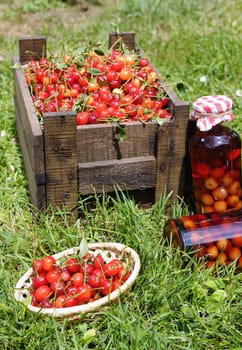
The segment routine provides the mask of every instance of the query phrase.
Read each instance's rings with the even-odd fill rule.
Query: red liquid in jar
[[[220,124],[215,126],[210,131],[201,131],[197,130],[190,140],[189,144],[194,192],[196,211],[201,213],[218,212],[223,212],[227,210],[238,209],[242,208],[241,172],[241,141],[238,134],[227,127]]]

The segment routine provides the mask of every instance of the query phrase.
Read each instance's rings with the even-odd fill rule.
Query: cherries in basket
[[[120,258],[115,257],[105,261],[102,255],[88,252],[82,257],[75,255],[66,257],[65,260],[58,261],[52,256],[46,256],[41,259],[36,259],[32,264],[33,273],[31,281],[30,291],[32,299],[32,305],[45,308],[60,308],[76,306],[91,302],[108,295],[112,292],[120,287],[129,277],[131,273],[128,264]]]

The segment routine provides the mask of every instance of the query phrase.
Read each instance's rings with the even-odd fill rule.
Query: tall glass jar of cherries
[[[190,118],[196,121],[196,130],[189,142],[189,150],[191,162],[193,184],[196,209],[197,213],[223,212],[229,210],[242,208],[241,169],[241,144],[240,135],[222,123],[234,120],[234,116],[232,112],[232,100],[226,96],[217,95],[215,96],[204,96],[196,100],[193,104],[193,110]]]

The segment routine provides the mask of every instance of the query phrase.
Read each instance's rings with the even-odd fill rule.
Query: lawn
[[[62,42],[69,48],[78,47],[80,43],[97,42],[107,43],[108,33],[114,30],[135,32],[137,42],[182,100],[191,102],[202,95],[221,94],[230,96],[234,103],[233,109],[236,119],[229,125],[242,136],[242,101],[241,68],[242,36],[241,17],[242,5],[240,0],[174,0],[82,1],[74,5],[67,1],[47,0],[36,1],[24,0],[8,2],[0,0],[0,85],[0,234],[0,341],[2,350],[39,349],[54,349],[145,350],[187,349],[196,350],[238,350],[242,348],[242,324],[241,320],[242,304],[242,274],[234,274],[233,268],[219,268],[215,271],[201,268],[190,255],[175,250],[162,239],[162,230],[167,217],[167,199],[169,194],[165,193],[152,207],[145,210],[139,208],[129,197],[122,194],[114,200],[105,195],[98,199],[94,198],[95,204],[90,211],[85,200],[80,199],[79,205],[83,214],[78,222],[70,224],[63,210],[38,211],[31,205],[21,152],[18,145],[15,122],[11,57],[18,54],[18,37],[25,35],[46,35],[49,51],[58,51]],[[89,314],[77,321],[59,320],[50,317],[41,317],[28,311],[24,305],[15,301],[13,295],[14,286],[20,277],[29,267],[33,259],[56,253],[79,244],[83,236],[90,242],[115,241],[128,245],[137,251],[141,260],[141,271],[132,291],[116,303],[93,314]],[[189,212],[182,198],[178,198],[170,207],[172,216],[179,216]]]

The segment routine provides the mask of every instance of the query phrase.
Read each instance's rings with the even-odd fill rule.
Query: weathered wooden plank
[[[121,43],[124,43],[126,47],[130,50],[134,50],[136,49],[135,42],[135,36],[134,32],[121,32],[119,33],[113,32],[109,34],[109,48],[113,48],[114,49],[119,48]]]
[[[77,127],[77,143],[78,163],[117,159],[145,156],[153,156],[155,152],[156,142],[156,136],[159,127],[157,123],[155,122],[144,124],[139,123],[141,122],[130,122],[128,123],[121,123],[119,126],[117,123],[89,125],[85,125]],[[125,140],[122,140],[121,136],[122,132],[125,132]],[[123,129],[121,133],[121,128]]]
[[[46,38],[42,36],[38,36],[40,37],[24,37],[19,39],[19,59],[22,64],[25,63],[30,60],[38,60],[42,58],[42,57],[46,57]]]
[[[116,159],[116,151],[113,145],[113,128],[111,124],[92,124],[94,125],[88,124],[90,125],[77,126],[77,153],[78,163],[85,162],[91,162],[101,160]]]
[[[45,182],[44,180],[45,176],[38,176],[35,170],[35,162],[37,155],[35,154],[36,158],[33,156],[35,152],[29,152],[29,148],[31,141],[31,134],[29,137],[29,144],[26,144],[26,137],[25,132],[23,128],[23,124],[21,122],[21,117],[18,112],[21,111],[21,108],[16,108],[16,124],[18,136],[18,142],[21,148],[24,165],[25,170],[28,181],[28,186],[30,198],[33,205],[39,209],[46,208],[46,201]],[[43,143],[43,138],[36,137],[32,137],[33,150],[36,150],[36,153],[38,153],[39,146]],[[19,105],[15,102],[16,107]],[[41,156],[43,153],[41,150]]]
[[[51,205],[54,207],[61,207],[65,206],[66,210],[71,210],[75,212],[77,209],[78,188],[77,183],[77,151],[76,142],[77,138],[76,131],[76,113],[72,112],[60,112],[56,113],[46,113],[44,116],[44,134],[45,156],[46,182],[46,196],[47,206]]]
[[[156,140],[156,136],[158,131],[159,125],[155,122],[150,122],[143,124],[140,122],[130,122],[128,123],[121,124],[121,126],[125,132],[126,137],[124,141],[122,141],[120,136],[119,129],[117,129],[114,135],[115,145],[116,149],[118,150],[118,154],[120,159],[124,158],[153,156],[155,155]]]
[[[158,200],[162,193],[173,191],[173,200],[178,195],[182,196],[184,192],[184,188],[186,165],[185,163],[187,150],[186,148],[189,108],[189,103],[176,101],[176,104],[173,104],[173,109],[174,117],[173,121],[164,124],[160,129],[158,133],[157,150],[157,174],[156,183],[155,200]]]
[[[98,161],[78,164],[79,189],[80,195],[85,195],[93,193],[112,192],[114,191],[114,183],[118,184],[119,188],[124,191],[129,190],[143,190],[148,188],[152,188],[155,186],[156,176],[156,160],[154,156],[149,156],[145,157],[134,157],[126,159],[114,160]]]
[[[16,124],[18,135],[18,139],[22,152],[25,169],[28,179],[29,189],[31,200],[38,208],[42,208],[46,206],[45,199],[45,178],[44,155],[43,133],[37,116],[35,112],[31,96],[30,95],[28,87],[25,81],[23,70],[19,69],[14,71],[14,84],[15,94],[14,98],[15,102],[16,120]],[[13,58],[13,64],[18,64],[19,62],[17,58]]]
[[[40,183],[45,183],[44,176],[45,173],[44,164],[43,133],[42,129],[40,125],[39,120],[35,112],[33,102],[27,85],[25,80],[23,71],[20,69],[18,70],[14,70],[14,79],[15,97],[15,101],[17,105],[18,112],[19,126],[23,129],[24,141],[30,157],[35,174],[36,172],[37,182]]]

